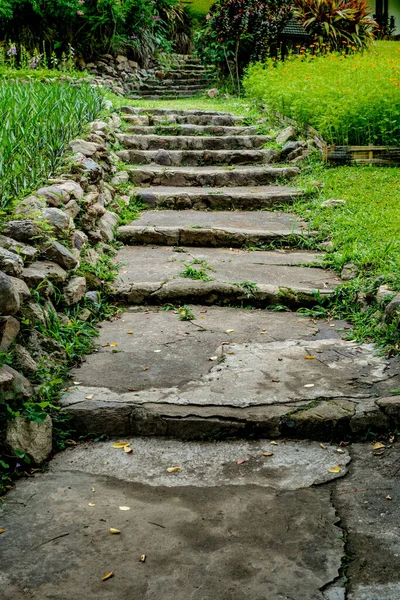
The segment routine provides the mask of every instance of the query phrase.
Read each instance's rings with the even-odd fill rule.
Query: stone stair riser
[[[226,136],[222,137],[206,136],[167,136],[163,137],[159,135],[153,136],[127,135],[117,135],[118,139],[126,149],[154,150],[163,149],[172,150],[176,149],[189,150],[227,150],[250,149],[260,149],[272,140],[269,136]]]
[[[233,126],[229,127],[219,126],[204,126],[188,125],[174,126],[176,127],[158,125],[158,126],[133,125],[126,127],[126,132],[138,135],[170,135],[177,136],[177,135],[188,136],[252,136],[257,134],[257,127],[237,127]],[[143,117],[138,117],[136,118],[140,119]]]
[[[168,163],[164,155],[160,156],[160,151],[152,150],[124,150],[115,152],[122,161],[133,165],[148,164],[160,164],[166,166],[170,166],[191,165],[195,166],[204,165],[237,165],[268,164],[275,162],[279,159],[279,154],[273,150],[233,150],[229,151],[219,150],[181,150],[183,151],[172,150],[168,151]]]

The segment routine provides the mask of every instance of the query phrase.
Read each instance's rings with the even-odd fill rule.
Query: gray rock
[[[66,302],[68,306],[75,304],[81,300],[85,294],[86,288],[86,278],[77,276],[71,278],[68,282],[66,286],[64,286],[63,291],[64,297]]]
[[[297,137],[297,132],[296,128],[292,126],[288,126],[288,127],[281,131],[276,137],[276,142],[279,144],[284,144],[290,140],[295,139],[296,135]]]
[[[92,122],[89,125],[92,131],[95,132],[101,132],[106,131],[107,127],[107,123],[103,121],[97,120]]]
[[[0,371],[0,394],[4,394],[11,391],[14,379],[14,376],[1,366]]]
[[[9,237],[0,234],[0,248],[4,248],[8,250],[12,251],[21,256],[25,260],[32,260],[37,253],[37,249],[32,246],[17,241]]]
[[[13,363],[16,368],[23,373],[25,377],[30,377],[34,376],[38,369],[38,365],[32,357],[26,348],[25,348],[19,344],[16,344],[13,349]]]
[[[91,157],[100,149],[98,145],[94,143],[81,139],[76,139],[70,142],[69,147],[74,152],[82,154],[87,157]]]
[[[352,263],[348,263],[343,266],[341,273],[341,278],[346,281],[354,279],[358,274],[358,270],[356,266]]]
[[[67,270],[70,270],[76,268],[79,262],[76,258],[65,246],[60,243],[56,241],[52,241],[43,248],[42,253],[45,257],[55,262],[59,265]]]
[[[85,308],[84,308],[79,312],[78,316],[79,320],[86,322],[87,321],[91,318],[92,314],[92,313],[89,309]]]
[[[118,216],[114,213],[110,211],[106,211],[104,215],[98,220],[97,225],[99,231],[103,240],[107,242],[107,241],[111,241],[114,239],[115,235],[114,229],[118,223]]]
[[[7,351],[10,346],[15,340],[20,330],[20,324],[18,320],[11,316],[0,317],[0,351]]]
[[[43,212],[43,218],[49,222],[57,231],[61,232],[65,232],[70,226],[70,221],[71,221],[70,217],[61,210],[57,208],[51,207],[53,208],[46,208]]]
[[[83,198],[84,194],[84,190],[82,188],[78,183],[73,180],[67,180],[59,184],[57,184],[57,186],[69,194],[69,195],[78,200]]]
[[[85,298],[86,300],[91,303],[98,304],[100,300],[100,297],[99,292],[95,291],[88,291],[87,293],[86,291]]]
[[[15,207],[15,214],[24,216],[25,217],[30,217],[41,214],[44,208],[46,208],[46,201],[35,196],[30,196],[18,203]]]
[[[322,208],[323,207],[330,207],[341,206],[346,204],[346,200],[338,199],[329,199],[321,203]]]
[[[75,173],[79,173],[85,175],[88,179],[90,183],[96,183],[100,181],[103,174],[103,170],[101,166],[91,158],[83,156],[78,156],[74,161],[71,167],[71,171]]]
[[[388,304],[385,309],[385,322],[390,323],[397,321],[400,325],[400,294],[397,294]]]
[[[207,97],[211,98],[215,98],[215,97],[219,96],[219,90],[216,88],[212,88],[206,92]]]
[[[126,114],[130,114],[134,115],[137,114],[137,109],[131,106],[121,106],[119,109],[120,112]]]
[[[168,166],[172,165],[172,160],[170,155],[168,151],[163,149],[160,149],[156,154],[154,158],[154,163],[161,165]]]
[[[19,311],[20,307],[20,297],[18,292],[14,285],[12,278],[6,274],[0,271],[0,315],[14,315]]]
[[[87,211],[89,215],[93,215],[96,219],[102,217],[106,212],[106,210],[104,206],[98,202],[97,203],[90,205]]]
[[[75,230],[72,235],[72,239],[71,240],[73,248],[79,251],[81,251],[83,247],[87,244],[88,240],[88,239],[87,235],[83,232],[79,230]]]
[[[31,295],[29,289],[27,285],[22,279],[13,277],[9,277],[19,297],[20,301],[20,305],[22,305],[25,301],[29,299]]]
[[[32,326],[36,326],[39,322],[43,327],[47,327],[47,322],[49,315],[45,307],[42,305],[35,302],[29,302],[24,308],[24,315],[29,321]]]
[[[286,157],[290,160],[294,158],[295,158],[301,154],[302,150],[306,145],[306,143],[302,141],[288,141],[283,147],[281,151],[281,154],[282,158],[286,158]],[[291,156],[296,150],[300,150],[300,154],[296,154],[292,156]]]
[[[30,220],[12,220],[14,221],[9,221],[4,224],[3,232],[8,236],[20,242],[29,243],[32,239],[36,238],[42,234],[42,230],[34,221]]]
[[[15,253],[0,247],[0,269],[4,272],[9,275],[18,277],[22,272],[24,265],[23,260]]]
[[[33,387],[29,381],[21,374],[17,371],[11,367],[7,365],[3,365],[2,369],[9,373],[13,378],[13,382],[12,386],[14,395],[21,396],[28,399],[33,395]]]
[[[6,443],[11,450],[22,450],[32,459],[35,464],[40,464],[46,460],[50,455],[52,450],[52,422],[51,418],[48,414],[42,423],[30,421],[23,417],[18,417],[8,423],[6,435]]]
[[[22,278],[30,288],[36,287],[40,283],[46,279],[54,283],[63,283],[67,278],[67,273],[56,263],[48,261],[35,261],[30,267],[23,269]]]
[[[397,293],[395,291],[391,289],[388,285],[384,284],[379,286],[378,290],[377,290],[375,298],[377,302],[380,302],[388,298],[388,296],[393,296]]]
[[[36,193],[37,196],[45,198],[50,205],[56,207],[60,205],[68,202],[70,195],[68,191],[57,185],[54,185],[45,187],[39,189]]]
[[[94,249],[90,248],[88,248],[85,252],[84,258],[85,262],[91,265],[95,265],[98,261],[100,257],[99,253]]]
[[[65,206],[64,211],[66,215],[73,219],[78,215],[80,211],[80,207],[78,203],[74,200],[72,198]]]
[[[120,171],[112,178],[111,182],[112,184],[117,186],[121,184],[122,183],[128,183],[129,181],[129,176],[128,172],[124,171]]]

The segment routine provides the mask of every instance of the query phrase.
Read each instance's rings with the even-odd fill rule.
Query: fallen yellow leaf
[[[94,398],[94,394],[91,394],[85,397],[87,400],[92,400]]]
[[[210,362],[211,361],[215,361],[218,360],[218,356],[211,356],[213,357],[209,357]]]
[[[139,559],[139,563],[140,562],[144,563],[146,559],[146,555],[144,554],[142,554]]]
[[[89,503],[88,506],[91,507],[92,507],[96,506],[95,503]]]
[[[272,452],[261,452],[261,455],[267,457],[273,456],[274,453]]]
[[[124,442],[118,441],[111,446],[114,448],[115,448],[119,449],[124,448],[131,445],[130,444],[129,442]]]
[[[0,529],[0,534],[4,533],[6,530],[4,529]]]
[[[111,534],[119,534],[122,532],[119,530],[114,528],[110,528],[110,530],[109,530]]]
[[[102,578],[102,581],[105,581],[109,579],[114,576],[114,571],[109,571],[111,572],[107,572]]]
[[[334,466],[336,467],[333,467],[329,469],[328,468],[328,472],[334,473],[338,473],[341,472],[341,468],[338,466]]]
[[[130,510],[130,507],[124,506],[120,506],[119,509],[123,511],[127,511]]]
[[[110,347],[116,347],[119,345],[116,343],[112,343],[111,342]]]
[[[385,448],[385,445],[384,444],[380,442],[376,442],[373,446],[373,450],[376,450]]]
[[[232,329],[228,329],[227,328],[226,333],[232,333],[236,330]]]
[[[134,331],[129,331],[126,333],[130,335],[134,334]]]
[[[345,451],[341,448],[337,448],[336,451],[337,453],[341,454],[345,454]]]
[[[170,473],[175,473],[180,471],[181,469],[182,468],[178,466],[174,466],[174,467],[167,468],[167,472]]]
[[[326,449],[327,447],[322,443],[320,443],[320,447],[323,449]]]
[[[125,453],[133,453],[132,447],[131,449],[129,446],[124,446],[123,450],[124,450]]]
[[[311,359],[315,359],[315,356],[313,355],[308,355],[304,356],[304,359],[311,360]]]
[[[270,444],[272,445],[276,445],[277,447],[278,443],[275,441],[271,441]]]

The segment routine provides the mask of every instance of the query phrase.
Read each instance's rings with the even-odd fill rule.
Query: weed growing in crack
[[[177,307],[171,304],[167,304],[163,306],[162,310],[167,311],[171,310],[176,314],[178,314],[179,318],[179,320],[184,321],[191,321],[196,319],[195,315],[194,314],[190,308],[186,305],[179,306]]]
[[[255,292],[259,289],[257,283],[246,281],[242,282],[237,282],[233,285],[235,285],[241,288],[246,296],[246,297],[250,298],[254,298],[255,294]]]

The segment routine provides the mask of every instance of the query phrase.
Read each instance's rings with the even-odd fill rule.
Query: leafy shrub
[[[70,47],[86,59],[112,51],[124,51],[133,58],[144,63],[158,51],[169,51],[176,41],[180,43],[179,37],[183,31],[187,34],[189,18],[187,10],[179,0],[57,0],[50,2],[43,0],[0,0],[0,39],[12,40],[18,46],[24,46],[31,54],[36,50],[51,56],[54,51],[59,58],[62,52],[67,52]]]
[[[291,16],[291,3],[287,0],[220,0],[211,6],[209,13],[206,17],[206,25],[197,38],[198,51],[204,60],[218,65],[223,71],[234,72],[237,78],[244,67],[252,60],[262,60],[269,54],[275,54],[278,41],[278,34]]]
[[[316,42],[328,44],[331,50],[336,50],[351,47],[362,49],[367,47],[372,43],[377,26],[371,15],[372,11],[367,2],[363,0],[294,0],[294,14],[301,22],[303,26]]]
[[[377,144],[382,145],[400,145],[400,45],[396,42],[380,41],[371,51],[360,54],[347,55],[335,53],[317,56],[306,53],[302,55],[292,56],[284,62],[274,61],[270,59],[263,63],[257,63],[249,67],[243,82],[244,89],[249,99],[266,105],[270,111],[276,111],[303,124],[311,125],[317,129],[327,142],[342,145],[352,144],[357,145]]]
[[[87,85],[73,86],[69,84],[47,84],[38,82],[26,83],[0,81],[0,120],[2,124],[0,131],[0,210],[9,208],[13,199],[31,191],[50,176],[61,162],[67,143],[80,133],[85,124],[95,118],[102,106],[102,97],[97,87],[94,89]]]

